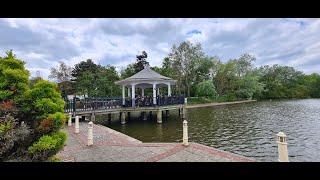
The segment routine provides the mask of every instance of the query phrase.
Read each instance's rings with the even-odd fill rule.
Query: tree
[[[235,91],[236,87],[236,82],[238,79],[238,77],[236,75],[236,62],[232,60],[231,60],[224,64],[222,63],[218,64],[218,66],[216,74],[213,79],[213,81],[219,95],[221,95],[221,96]]]
[[[134,64],[130,64],[128,65],[124,68],[121,69],[120,74],[121,79],[124,79],[130,77],[136,73],[134,66]]]
[[[40,78],[33,79],[29,84],[29,72],[25,69],[23,61],[16,58],[11,51],[7,52],[7,57],[0,58],[0,77],[1,81],[0,90],[1,94],[0,107],[0,160],[9,160],[11,159],[27,161],[34,160],[39,160],[38,157],[42,160],[46,160],[52,155],[58,152],[62,147],[65,141],[65,134],[59,131],[67,117],[63,114],[64,102],[59,92],[56,84],[45,81]],[[28,149],[33,146],[34,143],[38,143],[43,135],[45,136],[49,136],[57,143],[52,148],[45,150],[46,145],[40,142],[41,146],[35,147],[33,148],[34,150],[40,148],[41,152],[30,154]],[[44,151],[49,152],[45,155],[41,155]],[[59,132],[60,136],[54,135],[54,134]],[[46,129],[45,132],[41,130]]]
[[[75,88],[73,82],[71,81],[72,77],[72,68],[68,66],[63,62],[59,62],[59,66],[55,68],[56,67],[51,68],[50,72],[49,79],[54,79],[58,84],[58,86],[61,92],[63,97],[66,98],[67,95],[74,94],[75,92]]]
[[[70,81],[72,76],[71,77],[72,68],[68,66],[63,62],[60,61],[59,63],[59,67],[56,68],[54,67],[51,68],[50,71],[49,79],[55,79],[56,81],[57,82]]]
[[[28,76],[29,78],[29,73],[24,67],[25,63],[22,61],[16,58],[11,49],[11,51],[6,52],[7,57],[1,58],[0,56],[0,102],[12,99],[16,102],[16,100],[20,99],[24,93],[28,88],[28,82],[29,84]]]
[[[86,60],[88,61],[83,61],[75,65],[75,69],[73,71],[75,78],[76,76],[75,83],[75,88],[77,93],[83,95],[90,97],[97,97],[116,96],[120,94],[120,88],[114,82],[120,79],[115,67],[110,65],[105,66],[97,65],[91,60]]]
[[[172,62],[172,68],[175,69],[173,76],[177,79],[178,90],[180,91],[182,90],[188,96],[190,96],[191,92],[191,87],[195,82],[196,76],[193,76],[197,73],[197,69],[199,65],[199,61],[201,61],[201,59],[205,58],[204,53],[202,50],[201,44],[197,44],[195,45],[187,41],[186,42],[182,42],[179,46],[173,45],[171,52],[169,55],[169,57]]]
[[[204,81],[198,84],[196,91],[196,95],[199,97],[205,97],[216,98],[218,94],[217,93],[213,84],[211,80],[208,80]]]
[[[239,76],[239,77],[244,75],[252,70],[253,66],[253,64],[252,64],[256,59],[255,57],[247,53],[244,54],[240,56],[240,58],[235,60],[236,62],[236,66],[237,76]]]
[[[149,62],[146,61],[146,59],[148,56],[146,52],[144,51],[143,50],[141,55],[137,55],[136,58],[136,63],[132,66],[134,66],[135,72],[136,73],[142,70],[143,70],[146,65],[149,65]]]
[[[87,59],[86,61],[81,61],[80,63],[76,64],[71,73],[72,77],[73,77],[73,81],[74,81],[80,76],[84,73],[88,72],[94,74],[101,66],[94,63],[91,59]]]

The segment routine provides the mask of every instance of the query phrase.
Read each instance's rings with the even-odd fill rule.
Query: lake
[[[305,99],[303,100],[282,100],[264,101],[242,104],[188,109],[187,118],[188,122],[189,140],[219,149],[254,158],[259,161],[277,161],[278,157],[276,135],[279,131],[283,131],[287,136],[289,159],[291,161],[320,161],[320,99]],[[144,142],[182,142],[182,121],[179,117],[177,110],[170,111],[170,117],[164,119],[162,124],[156,124],[155,112],[152,120],[144,121],[138,118],[138,114],[132,114],[131,118],[125,125],[121,125],[118,120],[113,121],[104,125],[135,138]]]

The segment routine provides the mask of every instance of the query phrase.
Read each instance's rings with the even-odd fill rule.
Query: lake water
[[[276,134],[280,131],[284,131],[287,137],[289,156],[289,161],[320,161],[320,99],[306,99],[304,100],[295,100],[265,101],[243,104],[221,106],[189,109],[187,114],[189,137],[190,141],[197,142],[209,146],[241,155],[254,158],[260,161],[277,161],[278,156],[276,138]],[[125,125],[121,125],[117,120],[104,124],[107,126],[118,131],[145,142],[182,142],[182,122],[178,115],[177,109],[170,112],[170,117],[164,119],[162,124],[157,124],[155,114],[152,120],[144,121],[138,118],[138,114],[133,114],[130,120]]]

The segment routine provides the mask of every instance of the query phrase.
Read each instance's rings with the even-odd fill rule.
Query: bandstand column
[[[153,104],[156,105],[156,83],[153,83]]]
[[[170,83],[166,84],[168,85],[168,96],[171,96],[171,87]]]
[[[143,98],[144,96],[144,88],[141,88],[141,94]]]
[[[131,97],[130,87],[128,87],[128,97]]]
[[[132,107],[135,107],[135,84],[132,84]]]
[[[122,105],[125,105],[125,86],[123,84],[122,89]]]

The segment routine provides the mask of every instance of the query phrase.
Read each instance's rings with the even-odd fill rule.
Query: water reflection
[[[250,157],[263,161],[277,161],[278,156],[277,152],[276,135],[279,131],[284,131],[288,137],[288,148],[290,161],[320,161],[320,99],[308,99],[305,100],[267,101],[246,104],[225,106],[221,107],[209,107],[205,108],[189,109],[187,117],[189,130],[189,135],[190,141],[193,141],[224,150]],[[163,124],[158,125],[155,118],[147,121],[141,121],[137,118],[132,118],[132,120],[123,127],[118,123],[113,123],[108,126],[145,142],[182,142],[182,121],[179,117],[177,111],[171,111],[169,118],[163,120]]]

